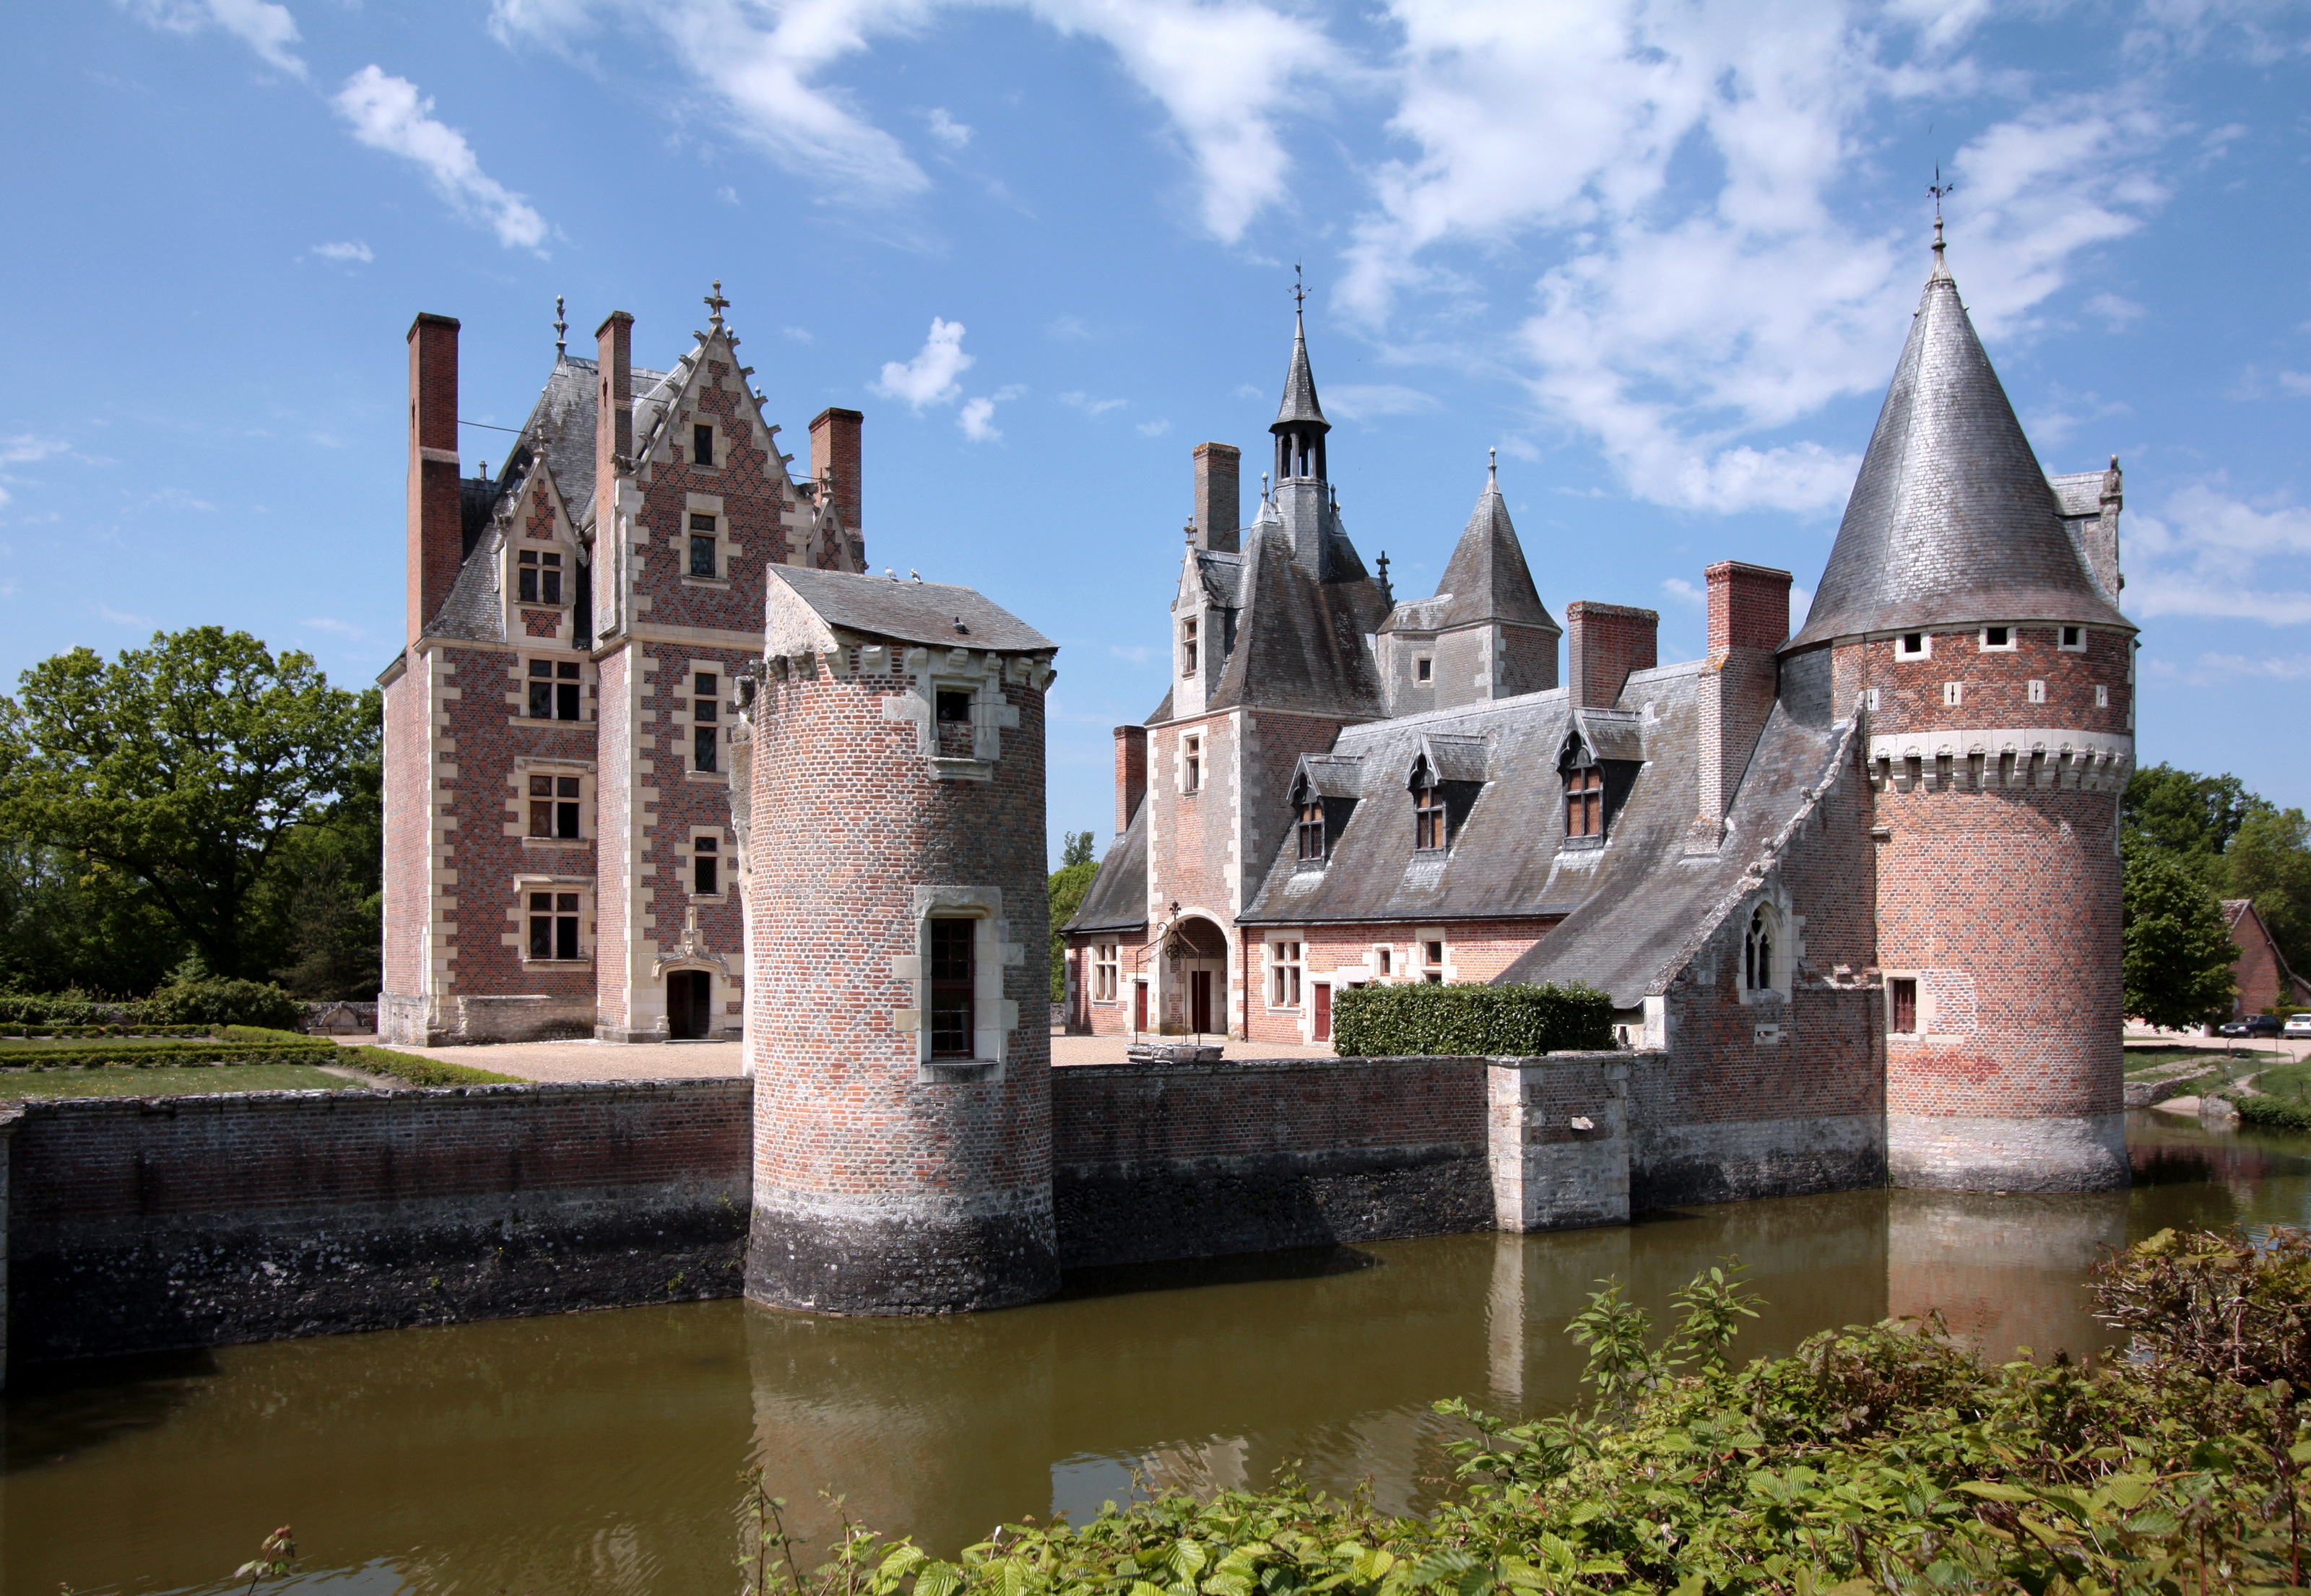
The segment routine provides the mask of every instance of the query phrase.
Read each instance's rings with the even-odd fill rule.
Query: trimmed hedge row
[[[114,1026],[139,1027],[254,1023],[288,1028],[301,1022],[305,1005],[277,985],[234,979],[205,977],[165,984],[147,999],[118,1002],[100,1001],[72,994],[0,996],[0,1025],[52,1027]]]
[[[1487,985],[1462,983],[1371,986],[1346,990],[1335,998],[1333,1025],[1336,1051],[1346,1058],[1432,1055],[1532,1057],[1553,1051],[1610,1050],[1614,1045],[1611,1001],[1608,994],[1582,983]]]
[[[2244,1095],[2233,1101],[2241,1120],[2246,1122],[2272,1127],[2298,1129],[2311,1129],[2311,1103],[2264,1095]]]
[[[218,1028],[209,1025],[177,1025],[102,1024],[93,1025],[49,1025],[0,1022],[0,1042],[13,1040],[45,1040],[54,1038],[104,1040],[118,1038],[168,1038],[208,1037],[218,1034]]]
[[[520,1083],[518,1077],[453,1063],[447,1063],[389,1049],[365,1045],[336,1048],[334,1060],[420,1086],[445,1086]]]
[[[335,1063],[341,1049],[301,1039],[296,1043],[161,1042],[150,1045],[0,1049],[0,1071],[118,1067],[148,1068],[257,1063]]]

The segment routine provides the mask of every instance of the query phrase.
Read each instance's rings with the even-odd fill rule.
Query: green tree
[[[2266,807],[2248,817],[2238,829],[2228,850],[2228,896],[2251,898],[2290,967],[2299,975],[2311,969],[2311,824],[2301,809],[2279,810]]]
[[[133,885],[100,870],[83,870],[80,861],[65,850],[0,835],[0,990],[60,992],[75,990],[103,998],[142,994],[164,979],[184,956],[185,941],[174,924],[138,896]]]
[[[381,981],[382,764],[375,743],[369,755],[354,763],[344,792],[318,818],[295,828],[285,837],[255,894],[253,916],[263,929],[263,950],[275,979],[301,999],[362,999],[375,997]],[[379,695],[372,689],[363,694],[364,711],[376,720],[381,712]]]
[[[1049,876],[1051,941],[1051,996],[1053,1002],[1065,1000],[1065,939],[1060,929],[1077,913],[1099,868],[1092,857],[1093,833],[1065,833],[1061,868]]]
[[[2156,1025],[2177,1029],[2198,1024],[2228,1008],[2237,991],[2231,967],[2236,953],[2219,900],[2182,862],[2156,848],[2134,845],[2124,852],[2124,978],[2125,1014]]]
[[[2160,851],[2183,865],[2219,896],[2229,893],[2225,854],[2237,833],[2251,816],[2272,807],[2232,775],[2207,777],[2164,763],[2134,772],[2121,800],[2121,825],[2130,839]]]
[[[22,674],[17,698],[0,697],[0,834],[69,851],[90,876],[119,886],[167,918],[209,971],[227,978],[259,974],[264,928],[256,914],[259,884],[290,837],[335,814],[364,762],[375,760],[379,727],[374,701],[331,687],[310,657],[293,650],[275,656],[252,636],[212,626],[155,635],[148,648],[126,650],[111,664],[84,647],[48,658]]]

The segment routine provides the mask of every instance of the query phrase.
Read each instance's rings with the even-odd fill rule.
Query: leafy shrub
[[[2311,1129],[2311,1103],[2266,1095],[2243,1095],[2233,1102],[2243,1121],[2269,1127],[2296,1129]]]
[[[145,1006],[151,1017],[162,1023],[250,1025],[292,1032],[305,1016],[302,1002],[275,984],[230,978],[208,976],[170,981],[158,990]]]
[[[46,1028],[62,1026],[101,1026],[110,1025],[132,1025],[152,1018],[143,1002],[107,1003],[92,999],[83,993],[71,993],[0,996],[0,1025]]]
[[[0,1049],[0,1068],[80,1068],[115,1066],[150,1068],[237,1063],[327,1063],[338,1061],[329,1045],[318,1046],[305,1038],[292,1044],[179,1042],[94,1043],[83,1046]]]
[[[2099,1264],[2094,1273],[2099,1319],[2131,1334],[2133,1356],[2155,1370],[2260,1386],[2284,1379],[2298,1391],[2311,1391],[2311,1233],[2277,1226],[2261,1246],[2237,1234],[2182,1233],[2167,1228]]]
[[[364,1045],[336,1049],[334,1060],[375,1073],[389,1076],[413,1086],[430,1087],[505,1084],[521,1084],[517,1077],[453,1063],[447,1063],[389,1049]]]
[[[1584,984],[1497,986],[1460,983],[1373,986],[1342,991],[1336,999],[1333,1017],[1336,1051],[1347,1057],[1386,1057],[1419,1055],[1531,1057],[1552,1051],[1607,1050],[1614,1046],[1609,996]]]

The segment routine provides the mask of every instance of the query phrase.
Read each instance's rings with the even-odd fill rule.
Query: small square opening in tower
[[[2065,625],[2059,628],[2059,648],[2065,651],[2083,652],[2086,649],[2086,633],[2083,626]]]
[[[1416,658],[1415,667],[1416,680],[1424,683],[1433,680],[1433,658],[1426,657]]]
[[[1889,1003],[1889,1031],[1900,1034],[1916,1034],[1918,1030],[1918,981],[1913,977],[1892,978],[1888,983]]]
[[[1903,659],[1923,659],[1931,657],[1931,635],[1919,632],[1900,633],[1897,640],[1897,658]]]
[[[968,691],[939,690],[935,695],[935,710],[937,754],[942,757],[968,758],[973,754],[972,696]]]
[[[1982,651],[2012,651],[2017,646],[2017,635],[2014,628],[2004,625],[1993,625],[1982,628],[1980,635],[1980,648]]]

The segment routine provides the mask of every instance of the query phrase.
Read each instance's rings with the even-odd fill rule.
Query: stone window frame
[[[674,749],[682,779],[685,783],[727,786],[730,781],[732,728],[738,722],[740,667],[718,658],[675,658],[662,656],[658,660],[660,688],[671,704],[662,721],[674,734]],[[701,772],[695,764],[695,733],[699,727],[693,706],[700,696],[694,690],[697,676],[711,674],[717,680],[717,691],[711,698],[719,706],[715,721],[717,769]],[[666,692],[666,670],[679,662],[681,668],[670,692]]]
[[[540,872],[517,872],[512,879],[514,902],[508,914],[515,928],[508,939],[523,968],[575,969],[594,964],[597,946],[597,883],[593,877],[554,875]],[[537,959],[529,953],[530,896],[537,892],[576,895],[580,901],[576,909],[579,957],[572,959]]]
[[[1434,655],[1417,655],[1414,658],[1414,681],[1420,684],[1432,684],[1434,679]]]
[[[740,550],[731,533],[721,494],[685,493],[677,527],[670,540],[677,578],[682,586],[709,590],[728,591],[732,586],[732,571]],[[693,516],[711,516],[714,525],[711,534],[715,540],[717,576],[709,578],[690,574],[690,537],[710,534],[692,528]]]
[[[1880,971],[1886,1033],[1889,1039],[1922,1041],[1933,1033],[1933,990],[1924,970],[1907,968],[1887,968]],[[1916,1030],[1897,1032],[1894,1027],[1896,984],[1900,980],[1914,983]]]
[[[1182,618],[1180,639],[1181,677],[1191,680],[1199,675],[1201,656],[1199,616],[1191,615]]]
[[[1264,973],[1262,987],[1267,1010],[1272,1013],[1298,1013],[1303,1009],[1306,978],[1306,945],[1304,938],[1272,938],[1261,940]]]
[[[1931,659],[1932,656],[1932,632],[1924,631],[1894,633],[1894,653],[1897,660],[1907,662]],[[1911,646],[1914,640],[1916,646],[1914,650]]]
[[[1955,680],[1943,683],[1942,703],[1944,707],[1962,707],[1964,699],[1964,685]]]
[[[1452,984],[1458,972],[1454,961],[1452,944],[1442,927],[1421,927],[1416,929],[1412,946],[1414,955],[1405,972],[1407,977],[1424,984]]]
[[[1120,943],[1113,940],[1094,942],[1091,946],[1090,976],[1088,1002],[1104,1007],[1112,1007],[1121,1001],[1121,953]]]
[[[1381,981],[1391,980],[1400,972],[1398,967],[1397,950],[1394,944],[1382,943],[1368,946],[1365,964],[1368,972],[1367,981]]]
[[[507,547],[511,556],[510,588],[515,606],[567,609],[574,603],[575,562],[567,557],[571,552],[554,540],[509,540]],[[541,593],[536,597],[522,594],[520,579],[525,571],[535,572]],[[546,598],[542,592],[550,575],[559,596]]]
[[[1182,733],[1177,751],[1178,771],[1177,787],[1181,796],[1194,796],[1204,790],[1206,777],[1208,773],[1204,733]]]
[[[2059,651],[2081,653],[2089,650],[2089,630],[2083,625],[2064,624],[2055,627],[2056,645]]]
[[[676,850],[685,897],[691,903],[722,903],[729,901],[735,861],[728,828],[712,825],[692,825]],[[717,860],[717,890],[711,894],[697,893],[695,866],[700,856],[696,845],[702,838],[712,841],[716,846],[704,856]]]
[[[927,1085],[1002,1081],[1009,1061],[1010,1038],[1021,1025],[1019,1004],[1004,997],[1005,972],[1025,962],[1024,945],[1010,939],[1010,925],[1003,916],[1001,887],[936,885],[913,889],[911,911],[914,953],[892,956],[892,977],[909,985],[911,1006],[893,1011],[894,1029],[912,1035],[917,1083]],[[931,1059],[928,1020],[930,922],[935,919],[968,919],[975,921],[973,942],[974,1056],[970,1061]]]
[[[516,755],[510,772],[507,833],[526,847],[578,850],[592,848],[598,839],[598,786],[597,764],[594,760],[532,755]],[[529,778],[534,775],[579,778],[580,785],[579,837],[536,836],[528,833]]]
[[[990,781],[1001,756],[1001,733],[1020,725],[1020,710],[1005,695],[1004,684],[1015,678],[1032,685],[1037,681],[1033,658],[959,648],[938,650],[919,646],[906,650],[899,670],[907,681],[906,692],[883,698],[882,716],[888,721],[912,721],[917,727],[917,753],[929,763],[933,780]],[[972,695],[972,756],[966,758],[940,754],[937,739],[937,702],[941,692],[967,692]],[[865,645],[861,649],[860,673],[877,674],[873,662],[885,645]],[[1041,677],[1046,686],[1052,672]]]
[[[2029,679],[2026,685],[2026,701],[2030,703],[2040,704],[2046,702],[2046,682],[2042,679]]]
[[[719,471],[724,468],[729,440],[727,431],[711,413],[693,407],[685,418],[691,432],[684,440],[685,465],[693,469]],[[697,433],[702,430],[708,434],[710,458],[699,459],[696,445]]]
[[[2108,708],[2110,703],[2110,690],[2107,685],[2098,684],[2094,687],[2095,698],[2096,708]]]
[[[499,554],[501,564],[500,594],[505,638],[518,647],[569,646],[584,550],[564,531],[562,515],[555,513],[553,530],[546,536],[516,536],[513,528],[507,528]],[[562,596],[559,600],[523,599],[519,596],[520,555],[525,553],[540,554],[551,553],[560,556]],[[552,611],[558,616],[556,632],[552,638],[528,634],[523,610]]]
[[[1986,624],[1979,630],[1977,636],[1978,652],[2018,652],[2019,644],[2020,628],[2009,624]],[[1993,632],[2003,633],[2003,641],[1993,641]]]
[[[521,650],[516,652],[511,671],[514,685],[511,693],[512,722],[527,726],[566,726],[594,725],[597,720],[598,676],[589,659],[563,651]],[[554,717],[543,719],[529,714],[529,688],[534,678],[531,668],[534,664],[545,664],[554,668],[551,680],[556,690]],[[575,720],[563,719],[558,712],[561,703],[559,688],[574,685],[579,715]],[[578,673],[573,679],[560,674],[562,666],[574,666]]]
[[[1788,1004],[1792,999],[1800,921],[1777,894],[1767,894],[1750,898],[1739,915],[1735,969],[1735,989],[1741,1005]],[[1767,980],[1764,985],[1751,986],[1749,964],[1750,940],[1762,916],[1767,938]]]

